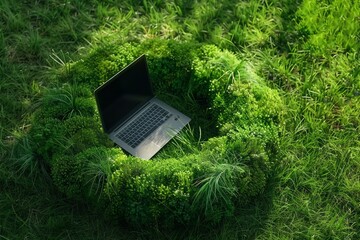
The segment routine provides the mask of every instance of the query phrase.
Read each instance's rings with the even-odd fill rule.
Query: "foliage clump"
[[[140,225],[160,223],[164,224],[187,223],[191,216],[191,197],[193,189],[194,173],[190,164],[186,159],[165,159],[161,161],[148,162],[132,158],[127,158],[117,162],[116,169],[112,175],[105,190],[110,200],[110,214],[119,217],[124,218],[129,222],[136,225]]]
[[[107,181],[107,177],[112,173],[114,161],[121,157],[123,153],[118,149],[108,148],[101,146],[103,147],[91,147],[74,155],[58,154],[54,157],[52,167],[52,177],[55,184],[61,192],[65,193],[68,197],[82,201],[86,201],[89,203],[93,203],[100,204],[99,199]]]
[[[65,135],[71,144],[72,152],[75,153],[81,152],[87,149],[87,148],[101,146],[106,146],[110,147],[112,146],[111,142],[108,138],[102,131],[100,125],[98,121],[92,117],[80,116],[75,116],[64,121]]]
[[[64,80],[71,81],[71,83],[86,86],[87,88],[94,89],[114,75],[132,61],[139,55],[139,49],[133,44],[124,44],[119,46],[114,44],[112,45],[106,45],[100,48],[95,51],[89,53],[88,57],[82,60],[76,62],[71,65],[69,73],[61,77]]]
[[[35,120],[30,133],[32,148],[38,158],[47,160],[53,181],[59,190],[71,198],[90,203],[102,208],[107,215],[137,225],[161,225],[188,224],[194,221],[218,222],[227,217],[233,215],[237,207],[248,202],[264,191],[272,166],[276,162],[277,152],[279,115],[283,109],[281,100],[276,91],[268,87],[253,71],[251,65],[229,51],[221,50],[216,46],[160,40],[151,40],[138,44],[124,44],[120,46],[108,46],[90,54],[88,58],[73,64],[70,73],[74,82],[46,93],[39,109],[34,115]],[[93,97],[90,92],[142,53],[146,54],[155,92],[167,101],[179,106],[180,110],[192,117],[194,126],[200,126],[208,120],[211,133],[203,142],[183,141],[184,150],[180,155],[175,151],[166,155],[159,155],[150,161],[144,161],[127,155],[113,145],[102,132]],[[196,106],[191,109],[189,102]]]

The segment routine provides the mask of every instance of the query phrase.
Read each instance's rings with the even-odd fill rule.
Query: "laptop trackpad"
[[[164,131],[163,126],[152,134],[153,135],[140,144],[136,151],[138,155],[139,156],[144,159],[150,159],[152,155],[153,155],[157,152],[167,143],[168,143],[171,138],[175,135],[176,135],[174,131],[168,130],[169,131]]]
[[[141,147],[137,148],[136,151],[137,156],[143,159],[148,160],[154,155],[154,153],[158,152],[162,147],[154,142],[149,140],[145,140],[141,145]]]

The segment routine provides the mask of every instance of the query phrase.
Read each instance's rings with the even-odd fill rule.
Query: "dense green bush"
[[[95,103],[93,98],[91,98],[92,95],[90,89],[81,86],[64,84],[64,85],[58,88],[48,90],[44,95],[40,103],[41,108],[35,116],[36,117],[35,122],[39,119],[48,118],[55,118],[60,120],[64,120],[75,115],[82,115],[93,116],[95,112]]]
[[[198,188],[195,193],[194,206],[204,214],[206,219],[219,220],[225,216],[232,216],[236,207],[246,204],[254,197],[261,193],[264,189],[270,172],[271,164],[265,150],[258,141],[251,139],[241,139],[235,140],[224,136],[210,139],[204,143],[198,157],[200,158],[202,163],[206,162],[207,166],[205,173],[200,177],[196,183]]]
[[[106,45],[101,48],[89,53],[88,57],[84,59],[74,63],[70,67],[70,72],[60,77],[60,81],[69,81],[73,84],[82,85],[93,90],[131,62],[137,57],[139,56],[139,51],[138,47],[134,44],[124,44],[119,46],[114,44],[115,45]]]
[[[53,180],[58,189],[69,197],[79,200],[86,200],[92,202],[99,200],[108,178],[112,173],[114,166],[115,160],[120,159],[123,154],[119,149],[100,147],[91,147],[83,151],[73,155],[67,154],[58,154],[54,156],[52,167],[52,174]]]
[[[74,155],[92,147],[103,146],[111,147],[112,143],[102,131],[101,126],[95,114],[95,101],[92,97],[90,90],[86,88],[75,85],[70,86],[66,84],[60,88],[52,89],[45,93],[42,99],[40,107],[34,114],[34,123],[29,132],[30,145],[34,154],[35,158],[46,163],[53,173],[58,171],[61,164],[66,165],[65,163],[58,163],[57,159],[64,159],[59,162],[65,162],[69,164],[77,164],[72,160]],[[59,184],[59,180],[54,182]]]
[[[45,93],[41,106],[34,116],[35,120],[30,133],[33,150],[39,158],[47,159],[53,180],[58,189],[69,197],[103,207],[108,216],[137,225],[151,225],[158,224],[169,226],[199,221],[217,222],[228,216],[232,216],[235,209],[263,192],[272,167],[276,159],[279,117],[283,108],[281,100],[276,91],[270,88],[254,73],[250,64],[242,61],[231,52],[221,50],[215,46],[160,40],[151,40],[138,44],[126,44],[119,46],[108,46],[92,53],[84,60],[72,64],[70,72],[59,78],[60,82],[70,75],[73,83]],[[166,147],[167,154],[160,154],[151,161],[145,161],[127,155],[113,145],[102,132],[91,92],[103,82],[140,55],[146,53],[154,89],[159,96],[182,111],[193,119],[191,125],[196,127],[203,126],[206,133],[202,144],[195,136],[187,139],[180,137],[172,141],[178,143],[175,148],[183,147],[184,151],[180,154],[178,149],[171,155],[172,147]]]
[[[52,178],[54,183],[60,191],[66,194],[67,196],[72,197],[80,200],[83,193],[84,186],[83,185],[84,183],[82,171],[85,167],[85,163],[79,160],[76,156],[72,156],[64,154],[62,155],[54,156],[52,167]]]
[[[72,152],[75,153],[81,152],[91,147],[101,146],[105,146],[112,147],[112,142],[108,138],[103,132],[99,123],[96,118],[92,117],[80,116],[75,116],[70,118],[63,122],[65,129],[65,135],[69,141],[71,145]]]
[[[67,148],[67,140],[64,135],[64,128],[62,123],[59,119],[49,118],[44,118],[42,119],[38,119],[31,129],[29,133],[30,145],[33,150],[35,157],[39,158],[50,164],[53,154],[58,151],[62,151]]]
[[[151,40],[143,43],[140,49],[142,53],[146,54],[149,64],[149,68],[150,76],[153,81],[154,88],[158,94],[170,93],[176,96],[184,96],[189,94],[193,94],[197,95],[202,92],[202,91],[191,83],[193,71],[192,66],[192,60],[196,54],[196,49],[199,44],[191,43],[186,43],[178,44],[178,42],[174,41]]]
[[[117,167],[107,185],[106,192],[110,199],[110,210],[112,215],[125,219],[131,223],[136,225],[153,224],[160,223],[170,225],[176,223],[188,223],[191,216],[191,199],[194,188],[193,184],[194,180],[194,173],[192,166],[194,163],[187,159],[165,159],[161,161],[157,161],[149,162],[131,158],[127,158],[117,162]]]

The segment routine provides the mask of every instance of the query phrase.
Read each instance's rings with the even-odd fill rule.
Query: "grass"
[[[140,238],[213,239],[359,239],[360,225],[360,141],[359,134],[360,94],[359,25],[360,7],[357,1],[333,1],[297,0],[277,1],[251,0],[234,2],[226,0],[216,1],[123,1],[104,3],[97,1],[35,1],[3,0],[0,4],[0,138],[0,239],[136,239]],[[26,139],[16,155],[11,155],[12,144],[25,133],[30,122],[31,111],[45,89],[54,84],[55,75],[61,66],[69,66],[70,61],[79,59],[88,52],[109,42],[139,41],[155,37],[207,42],[232,50],[254,65],[258,74],[262,76],[271,87],[280,91],[287,108],[281,120],[281,155],[265,193],[248,205],[238,207],[236,216],[215,227],[198,224],[183,231],[167,231],[156,229],[129,229],[124,225],[109,223],[90,208],[68,200],[40,175],[36,176],[37,167],[31,165],[31,157],[28,153]],[[33,167],[32,171],[22,174],[22,168],[14,167],[11,156],[17,156],[16,160]],[[186,143],[193,135],[190,128],[189,135],[180,138],[178,144]]]

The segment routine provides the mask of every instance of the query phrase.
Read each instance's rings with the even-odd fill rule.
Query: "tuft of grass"
[[[87,184],[91,185],[90,186],[90,191],[91,195],[98,196],[100,198],[103,191],[105,185],[108,179],[111,175],[113,173],[112,170],[114,164],[114,160],[111,155],[106,152],[104,152],[103,148],[102,150],[98,150],[92,157],[93,157],[92,161],[88,164],[84,170],[84,175],[88,179]]]
[[[186,125],[180,133],[179,133],[166,145],[164,147],[160,152],[156,154],[154,160],[158,160],[172,158],[181,158],[187,155],[199,153],[203,141],[201,128],[200,127],[197,133],[191,125]]]
[[[11,30],[15,31],[19,31],[23,30],[26,26],[26,22],[23,15],[19,12],[19,7],[13,4],[9,1],[6,0],[1,2],[0,7],[1,16],[1,20],[4,24],[4,30],[7,31],[11,31]]]
[[[44,166],[40,166],[40,162],[38,161],[37,160],[32,151],[31,145],[30,145],[28,137],[24,136],[26,137],[21,137],[17,140],[17,144],[13,147],[10,158],[10,161],[12,161],[13,166],[19,176],[25,176],[29,178],[30,179],[36,179],[38,176],[41,170],[45,171],[45,172],[42,173],[45,174],[46,173]]]
[[[214,162],[213,171],[207,176],[197,182],[196,184],[199,188],[194,198],[194,206],[200,208],[204,208],[205,215],[210,215],[210,219],[212,214],[216,214],[216,212],[220,210],[215,208],[219,202],[223,202],[225,206],[232,206],[231,198],[236,196],[237,189],[233,181],[235,175],[240,175],[246,171],[239,164],[233,163],[226,163]],[[232,211],[234,209],[222,209],[219,211]],[[229,212],[229,216],[231,213]]]

